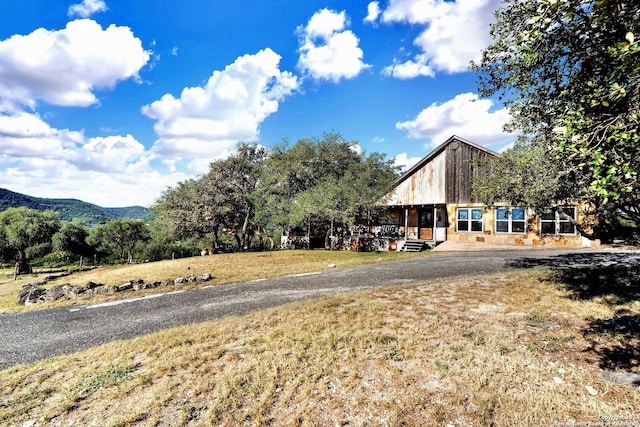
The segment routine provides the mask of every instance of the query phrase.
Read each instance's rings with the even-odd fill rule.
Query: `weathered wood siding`
[[[453,141],[445,147],[446,159],[446,203],[474,203],[478,201],[473,198],[472,186],[475,179],[480,176],[482,172],[480,167],[476,163],[479,159],[492,157],[491,155],[470,145]]]
[[[440,204],[445,203],[445,178],[446,156],[446,150],[434,157],[434,158],[397,185],[385,201],[385,204],[389,206],[410,206]]]

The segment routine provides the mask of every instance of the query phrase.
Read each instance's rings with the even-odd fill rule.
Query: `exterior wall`
[[[484,159],[492,158],[493,156],[484,151],[470,145],[453,140],[445,147],[446,159],[446,203],[471,203],[475,202],[472,191],[472,187],[475,179],[482,175],[482,170],[477,164],[479,160]]]
[[[497,233],[495,225],[495,210],[487,208],[480,203],[447,204],[448,224],[448,240],[467,242],[489,243],[523,245],[538,246],[569,247],[596,247],[600,246],[600,241],[591,241],[583,237],[578,233],[570,235],[539,235],[540,219],[533,211],[527,210],[526,233]],[[483,222],[484,228],[482,232],[459,232],[456,227],[458,208],[483,208]],[[577,206],[577,221],[580,223],[584,221],[585,211]]]
[[[440,154],[402,182],[398,184],[383,204],[389,206],[406,206],[440,204],[445,202],[445,181],[446,151],[442,151]]]

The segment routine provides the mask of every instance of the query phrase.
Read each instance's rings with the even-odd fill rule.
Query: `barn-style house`
[[[387,208],[376,226],[372,228],[372,237],[379,239],[388,239],[389,243],[378,243],[373,246],[399,250],[417,250],[449,240],[483,243],[488,242],[519,245],[577,247],[593,246],[598,243],[580,236],[574,222],[582,223],[586,214],[579,204],[563,206],[562,213],[551,209],[547,212],[534,212],[525,206],[499,206],[489,207],[473,198],[472,185],[482,172],[477,159],[498,157],[499,154],[457,136],[452,136],[420,161],[397,180],[388,195],[380,203]]]

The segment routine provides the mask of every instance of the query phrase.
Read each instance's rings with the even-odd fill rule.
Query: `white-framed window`
[[[496,215],[495,222],[496,233],[526,233],[526,209],[522,207],[498,207],[495,212]]]
[[[576,233],[576,229],[573,222],[576,218],[576,207],[562,207],[562,214],[557,210],[545,213],[541,215],[541,225],[540,230],[541,234],[568,235],[572,235]]]
[[[456,215],[456,230],[460,232],[483,232],[483,208],[458,208]]]

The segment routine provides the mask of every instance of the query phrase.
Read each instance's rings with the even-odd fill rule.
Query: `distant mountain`
[[[130,218],[147,220],[149,216],[149,212],[147,208],[139,206],[116,208],[105,208],[89,203],[74,199],[55,199],[34,197],[14,192],[0,187],[0,212],[12,207],[25,207],[39,211],[52,210],[60,213],[60,220],[69,221],[76,219],[80,219],[90,226],[105,223],[112,219]]]

